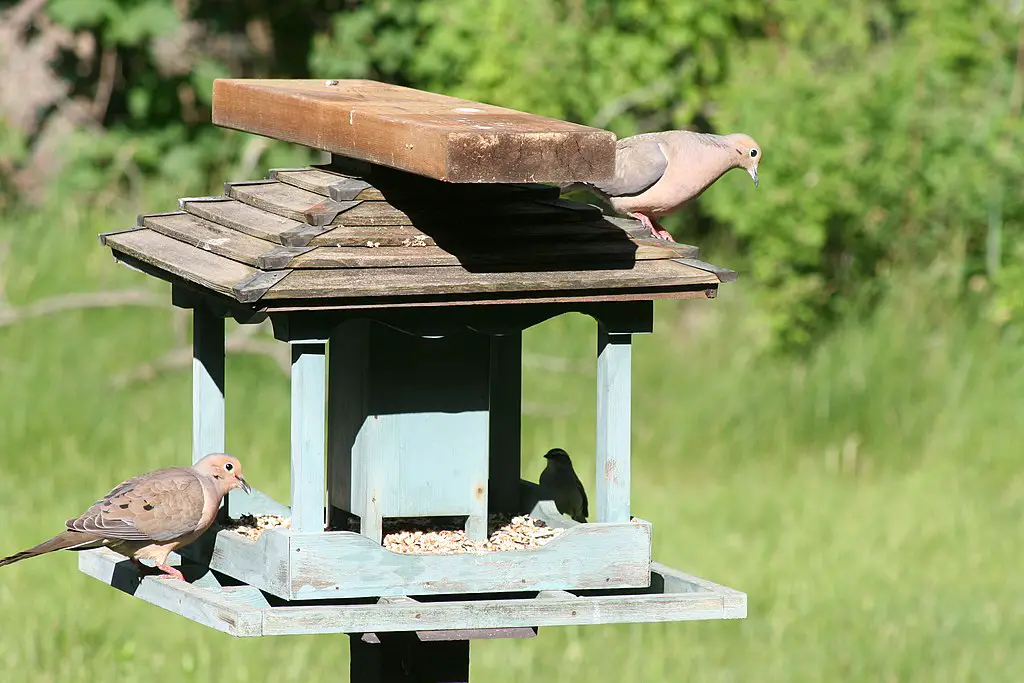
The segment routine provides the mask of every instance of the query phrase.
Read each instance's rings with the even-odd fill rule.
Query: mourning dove
[[[544,455],[547,460],[546,466],[540,477],[539,482],[541,486],[553,500],[560,513],[569,514],[572,519],[581,523],[585,522],[588,515],[588,502],[585,490],[574,470],[571,460],[567,452],[559,448],[554,448]]]
[[[225,454],[209,454],[192,466],[161,469],[126,480],[112,490],[80,516],[66,522],[66,530],[51,539],[25,551],[0,559],[0,566],[61,549],[78,550],[107,547],[130,558],[137,563],[139,559],[150,559],[166,576],[183,580],[182,572],[166,564],[169,553],[194,541],[212,525],[223,498],[230,491],[240,487],[248,493],[252,490],[242,476],[242,466],[237,459]]]
[[[656,218],[672,213],[685,203],[697,197],[720,177],[733,168],[744,168],[758,186],[758,168],[762,155],[759,145],[750,137],[744,134],[716,135],[677,130],[643,134],[617,140],[615,170],[613,178],[605,182],[580,184],[597,192],[608,200],[615,211],[637,219],[658,238],[674,241],[669,233],[657,223]]]

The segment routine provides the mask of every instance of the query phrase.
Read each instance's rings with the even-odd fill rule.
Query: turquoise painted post
[[[225,320],[216,316],[204,306],[198,305],[193,310],[193,409],[192,432],[192,462],[197,461],[210,453],[223,452],[225,448]]]
[[[489,511],[516,514],[521,513],[520,488],[521,460],[521,403],[522,381],[522,332],[490,337],[489,421],[489,462],[488,487]]]
[[[321,532],[325,529],[326,477],[325,469],[326,427],[326,342],[322,340],[291,340],[291,501],[292,529],[301,532]]]
[[[630,447],[631,403],[631,334],[610,333],[603,323],[599,323],[598,340],[597,395],[596,509],[596,521],[601,522],[628,522],[630,518]]]

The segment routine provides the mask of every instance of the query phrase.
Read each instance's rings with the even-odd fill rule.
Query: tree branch
[[[226,337],[224,352],[263,356],[272,359],[286,376],[290,376],[290,355],[288,345],[273,341],[254,338],[261,326],[255,325],[241,325],[237,330]],[[162,374],[183,370],[192,366],[192,346],[182,346],[169,351],[153,361],[141,364],[112,378],[112,383],[115,388],[125,388],[135,384],[151,381]]]
[[[10,326],[28,319],[76,310],[120,307],[125,306],[153,307],[166,308],[166,299],[144,290],[107,291],[61,295],[43,299],[21,307],[12,307],[2,296],[2,284],[0,284],[0,328]]]

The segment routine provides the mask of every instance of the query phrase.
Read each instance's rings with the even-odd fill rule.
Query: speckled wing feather
[[[618,140],[616,151],[615,174],[609,182],[593,183],[593,187],[610,197],[616,197],[639,194],[655,184],[664,174],[668,166],[668,160],[656,138],[650,137],[657,134],[646,134]]]
[[[145,541],[166,542],[188,535],[198,529],[204,509],[204,495],[202,485],[197,474],[188,468],[167,468],[129,479],[116,487],[79,517],[67,521],[66,528],[104,538],[131,541]]]

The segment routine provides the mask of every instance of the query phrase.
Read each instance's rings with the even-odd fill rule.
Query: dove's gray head
[[[571,469],[572,465],[571,460],[567,452],[560,448],[555,448],[548,451],[544,456],[550,464],[557,466],[564,466]]]
[[[763,155],[760,147],[756,141],[748,135],[742,134],[733,134],[725,136],[732,146],[738,156],[735,166],[745,169],[753,180],[755,187],[758,185],[758,167]]]
[[[238,459],[224,453],[214,453],[206,456],[200,460],[193,466],[196,471],[213,479],[218,486],[222,495],[236,488],[242,488],[247,493],[251,493],[251,488],[244,479],[242,466]]]

